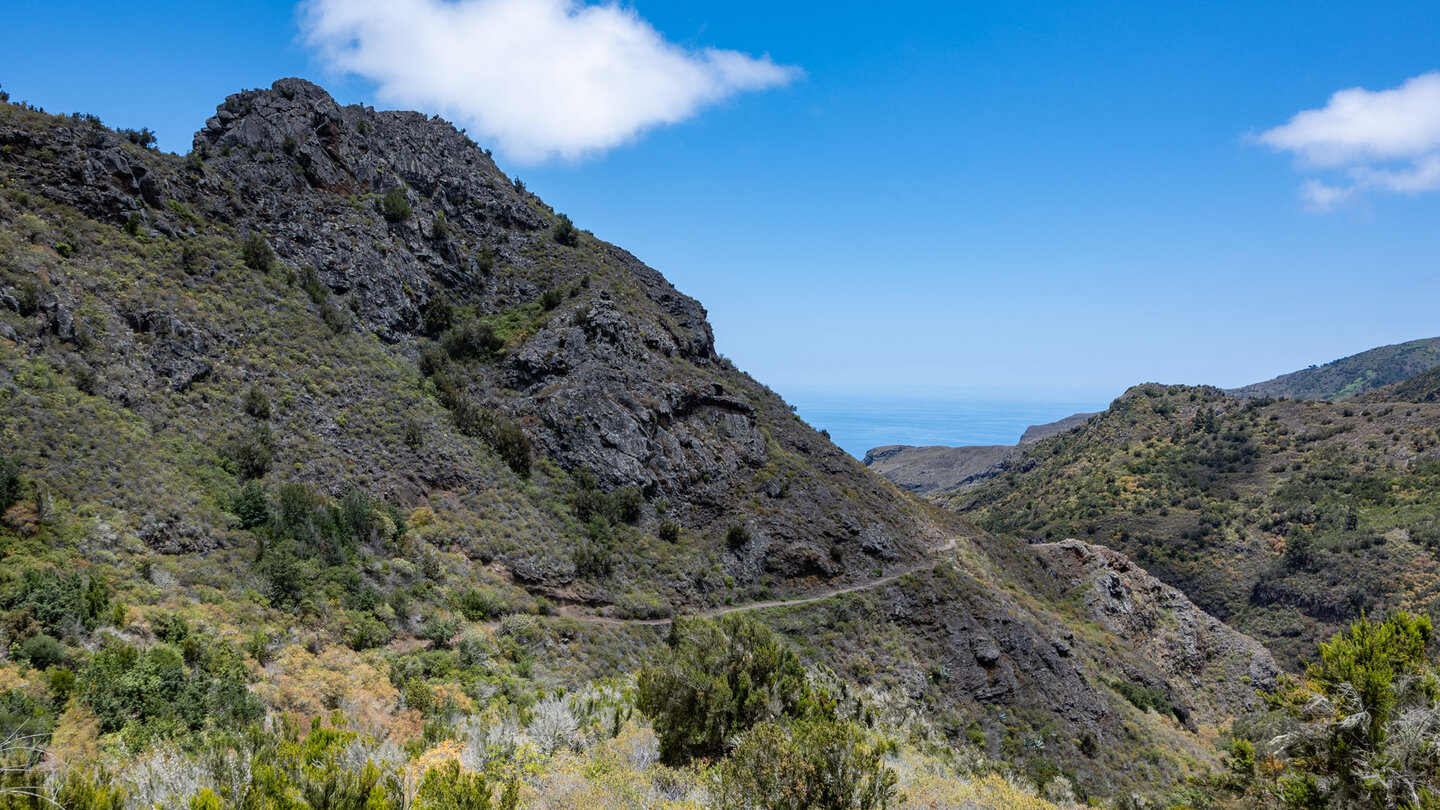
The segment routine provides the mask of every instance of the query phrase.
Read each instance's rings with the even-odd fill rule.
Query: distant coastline
[[[1102,411],[1119,392],[1107,396],[1098,392],[1064,392],[1051,396],[1039,393],[968,393],[961,391],[920,392],[875,390],[869,391],[795,387],[783,392],[801,418],[817,429],[826,430],[834,443],[859,460],[869,449],[879,446],[896,444],[920,446],[1015,445],[1028,426],[1055,421],[1076,413]]]

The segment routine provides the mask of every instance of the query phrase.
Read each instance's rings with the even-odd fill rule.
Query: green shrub
[[[465,435],[482,439],[511,470],[523,478],[529,478],[532,462],[532,451],[530,441],[518,423],[497,412],[481,407],[462,394],[451,406],[452,416],[458,430]]]
[[[492,810],[493,790],[484,775],[461,772],[459,762],[452,759],[444,764],[428,769],[421,780],[413,806],[414,810]],[[502,794],[498,810],[514,810],[518,805],[518,782],[512,778]]]
[[[479,319],[471,318],[458,323],[449,329],[442,335],[440,342],[445,351],[451,358],[462,361],[471,360],[493,356],[503,349],[505,344],[491,325]]]
[[[418,451],[424,446],[424,430],[421,424],[417,420],[407,418],[403,423],[401,429],[401,437],[404,444],[411,449]]]
[[[44,634],[30,637],[19,645],[18,656],[21,660],[28,662],[31,667],[41,670],[64,663],[68,654],[65,647],[59,640]]]
[[[198,666],[192,670],[181,651],[171,644],[159,644],[143,652],[125,643],[107,643],[92,657],[78,681],[80,698],[98,717],[103,731],[116,731],[130,723],[172,728],[177,726],[194,730],[238,724],[242,726],[255,721],[263,715],[263,705],[248,689],[243,659],[238,651],[223,641],[204,649],[196,659]]]
[[[1434,774],[1440,771],[1440,753],[1418,729],[1433,728],[1440,722],[1435,665],[1426,651],[1434,631],[1429,618],[1400,612],[1380,623],[1363,618],[1319,647],[1319,660],[1307,667],[1304,679],[1282,674],[1278,687],[1265,698],[1282,724],[1274,741],[1283,772],[1268,779],[1253,778],[1256,770],[1254,749],[1237,743],[1232,749],[1227,775],[1221,784],[1227,790],[1250,798],[1249,806],[1278,806],[1319,809],[1327,808],[1440,807],[1440,792],[1435,788]]]
[[[397,223],[407,220],[412,216],[412,208],[403,189],[399,188],[392,188],[384,195],[382,203],[382,211],[385,219],[390,222]]]
[[[1162,715],[1170,715],[1174,713],[1174,707],[1163,689],[1146,687],[1116,678],[1108,684],[1129,702],[1137,708],[1143,711],[1152,710]]]
[[[271,404],[267,393],[258,386],[251,386],[245,394],[243,404],[245,412],[256,419],[267,420],[271,417]]]
[[[246,430],[234,434],[222,444],[219,453],[223,467],[229,472],[244,481],[262,477],[269,471],[274,455],[274,437],[268,426],[258,424]]]
[[[738,550],[742,548],[750,542],[752,536],[749,528],[742,524],[734,524],[727,531],[726,537],[727,545],[733,550]]]
[[[430,640],[436,649],[449,649],[452,639],[458,634],[460,627],[459,622],[452,617],[435,615],[428,618],[417,633],[418,638]]]
[[[323,322],[337,335],[342,334],[349,330],[351,326],[351,319],[348,313],[339,307],[331,300],[327,299],[320,304],[320,315]]]
[[[512,612],[504,599],[491,588],[482,586],[468,589],[458,594],[454,599],[456,608],[468,621],[477,622],[497,619]]]
[[[298,284],[306,293],[312,302],[318,306],[324,304],[328,299],[328,290],[312,266],[306,265],[300,269],[297,279]]]
[[[579,245],[579,232],[568,215],[559,214],[553,232],[554,241],[561,245],[574,248]]]
[[[452,327],[455,321],[456,309],[448,295],[442,294],[435,294],[427,303],[423,313],[423,330],[426,335],[433,338],[441,335]]]
[[[572,474],[578,487],[570,496],[571,507],[577,518],[585,523],[597,516],[609,524],[634,523],[641,516],[644,503],[643,491],[635,487],[620,488],[608,493],[600,491],[598,478],[593,471],[585,468],[577,468]]]
[[[21,576],[20,584],[9,605],[13,614],[27,613],[44,632],[60,638],[78,626],[88,630],[96,628],[108,612],[110,600],[105,586],[97,579],[84,580],[79,574],[64,574],[54,569],[27,569]]]
[[[542,295],[541,300],[542,308],[546,311],[552,311],[563,302],[564,295],[562,291],[554,288],[546,290]]]
[[[659,538],[669,543],[678,543],[681,537],[682,527],[674,521],[667,520],[661,523],[657,531]]]
[[[245,265],[256,271],[267,273],[273,268],[276,256],[262,234],[252,231],[247,234],[242,243],[242,259]]]
[[[670,605],[653,592],[646,592],[631,590],[619,596],[616,600],[617,613],[621,618],[646,620],[668,618],[673,615],[673,610]]]
[[[347,612],[351,621],[351,629],[350,644],[353,649],[360,651],[379,647],[389,643],[391,635],[389,628],[373,614],[359,611]]]
[[[608,525],[601,522],[603,529],[587,531],[593,536],[576,543],[572,549],[571,558],[577,574],[581,579],[596,580],[610,576],[613,572],[614,563],[613,540]],[[586,528],[591,530],[595,525],[593,520]],[[592,535],[602,535],[598,538]]]
[[[761,807],[771,810],[882,810],[898,799],[898,775],[885,764],[885,756],[895,750],[895,744],[872,739],[855,723],[815,717],[785,723],[765,722],[750,730],[718,768],[716,776],[716,807],[720,810],[746,810]]]
[[[179,645],[189,638],[191,630],[188,621],[178,614],[162,614],[151,618],[151,625],[158,639],[166,643]]]
[[[637,708],[651,720],[659,739],[661,759],[668,764],[679,765],[698,758],[719,758],[729,751],[737,737],[758,724],[781,717],[804,715],[817,706],[798,656],[782,644],[770,629],[741,614],[729,614],[716,621],[701,619],[677,619],[654,660],[640,671],[637,681]]]

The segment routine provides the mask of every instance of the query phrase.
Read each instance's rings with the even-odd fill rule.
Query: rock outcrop
[[[1231,628],[1194,605],[1183,593],[1150,575],[1121,553],[1069,538],[1061,542],[1031,546],[1062,589],[1079,597],[1089,617],[1132,647],[1154,668],[1120,673],[1148,687],[1163,689],[1181,717],[1204,723],[1217,723],[1258,706],[1258,690],[1272,689],[1280,669],[1270,653],[1259,642]],[[1163,682],[1151,682],[1158,672]]]

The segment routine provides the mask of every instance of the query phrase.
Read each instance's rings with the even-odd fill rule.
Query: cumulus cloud
[[[1256,139],[1274,149],[1294,154],[1303,169],[1328,178],[1312,177],[1302,186],[1301,196],[1316,209],[1330,209],[1368,191],[1410,194],[1440,190],[1440,71],[1414,77],[1396,88],[1379,91],[1351,88],[1335,93],[1324,108],[1299,112],[1289,122],[1259,134]]]
[[[576,0],[303,0],[300,16],[307,40],[329,67],[376,81],[381,102],[436,111],[497,142],[501,150],[517,160],[534,162],[556,157],[574,159],[626,143],[652,127],[685,121],[705,107],[733,94],[785,85],[801,75],[797,68],[777,64],[771,58],[711,48],[692,50],[671,43],[633,10],[612,1],[593,6]]]

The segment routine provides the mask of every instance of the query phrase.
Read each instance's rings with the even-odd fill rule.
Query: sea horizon
[[[826,431],[835,444],[860,461],[874,447],[893,445],[933,446],[1014,445],[1029,426],[1053,422],[1078,413],[1098,412],[1106,409],[1119,392],[1106,394],[1098,391],[963,391],[957,390],[828,388],[793,386],[783,392],[797,414],[815,429]]]

